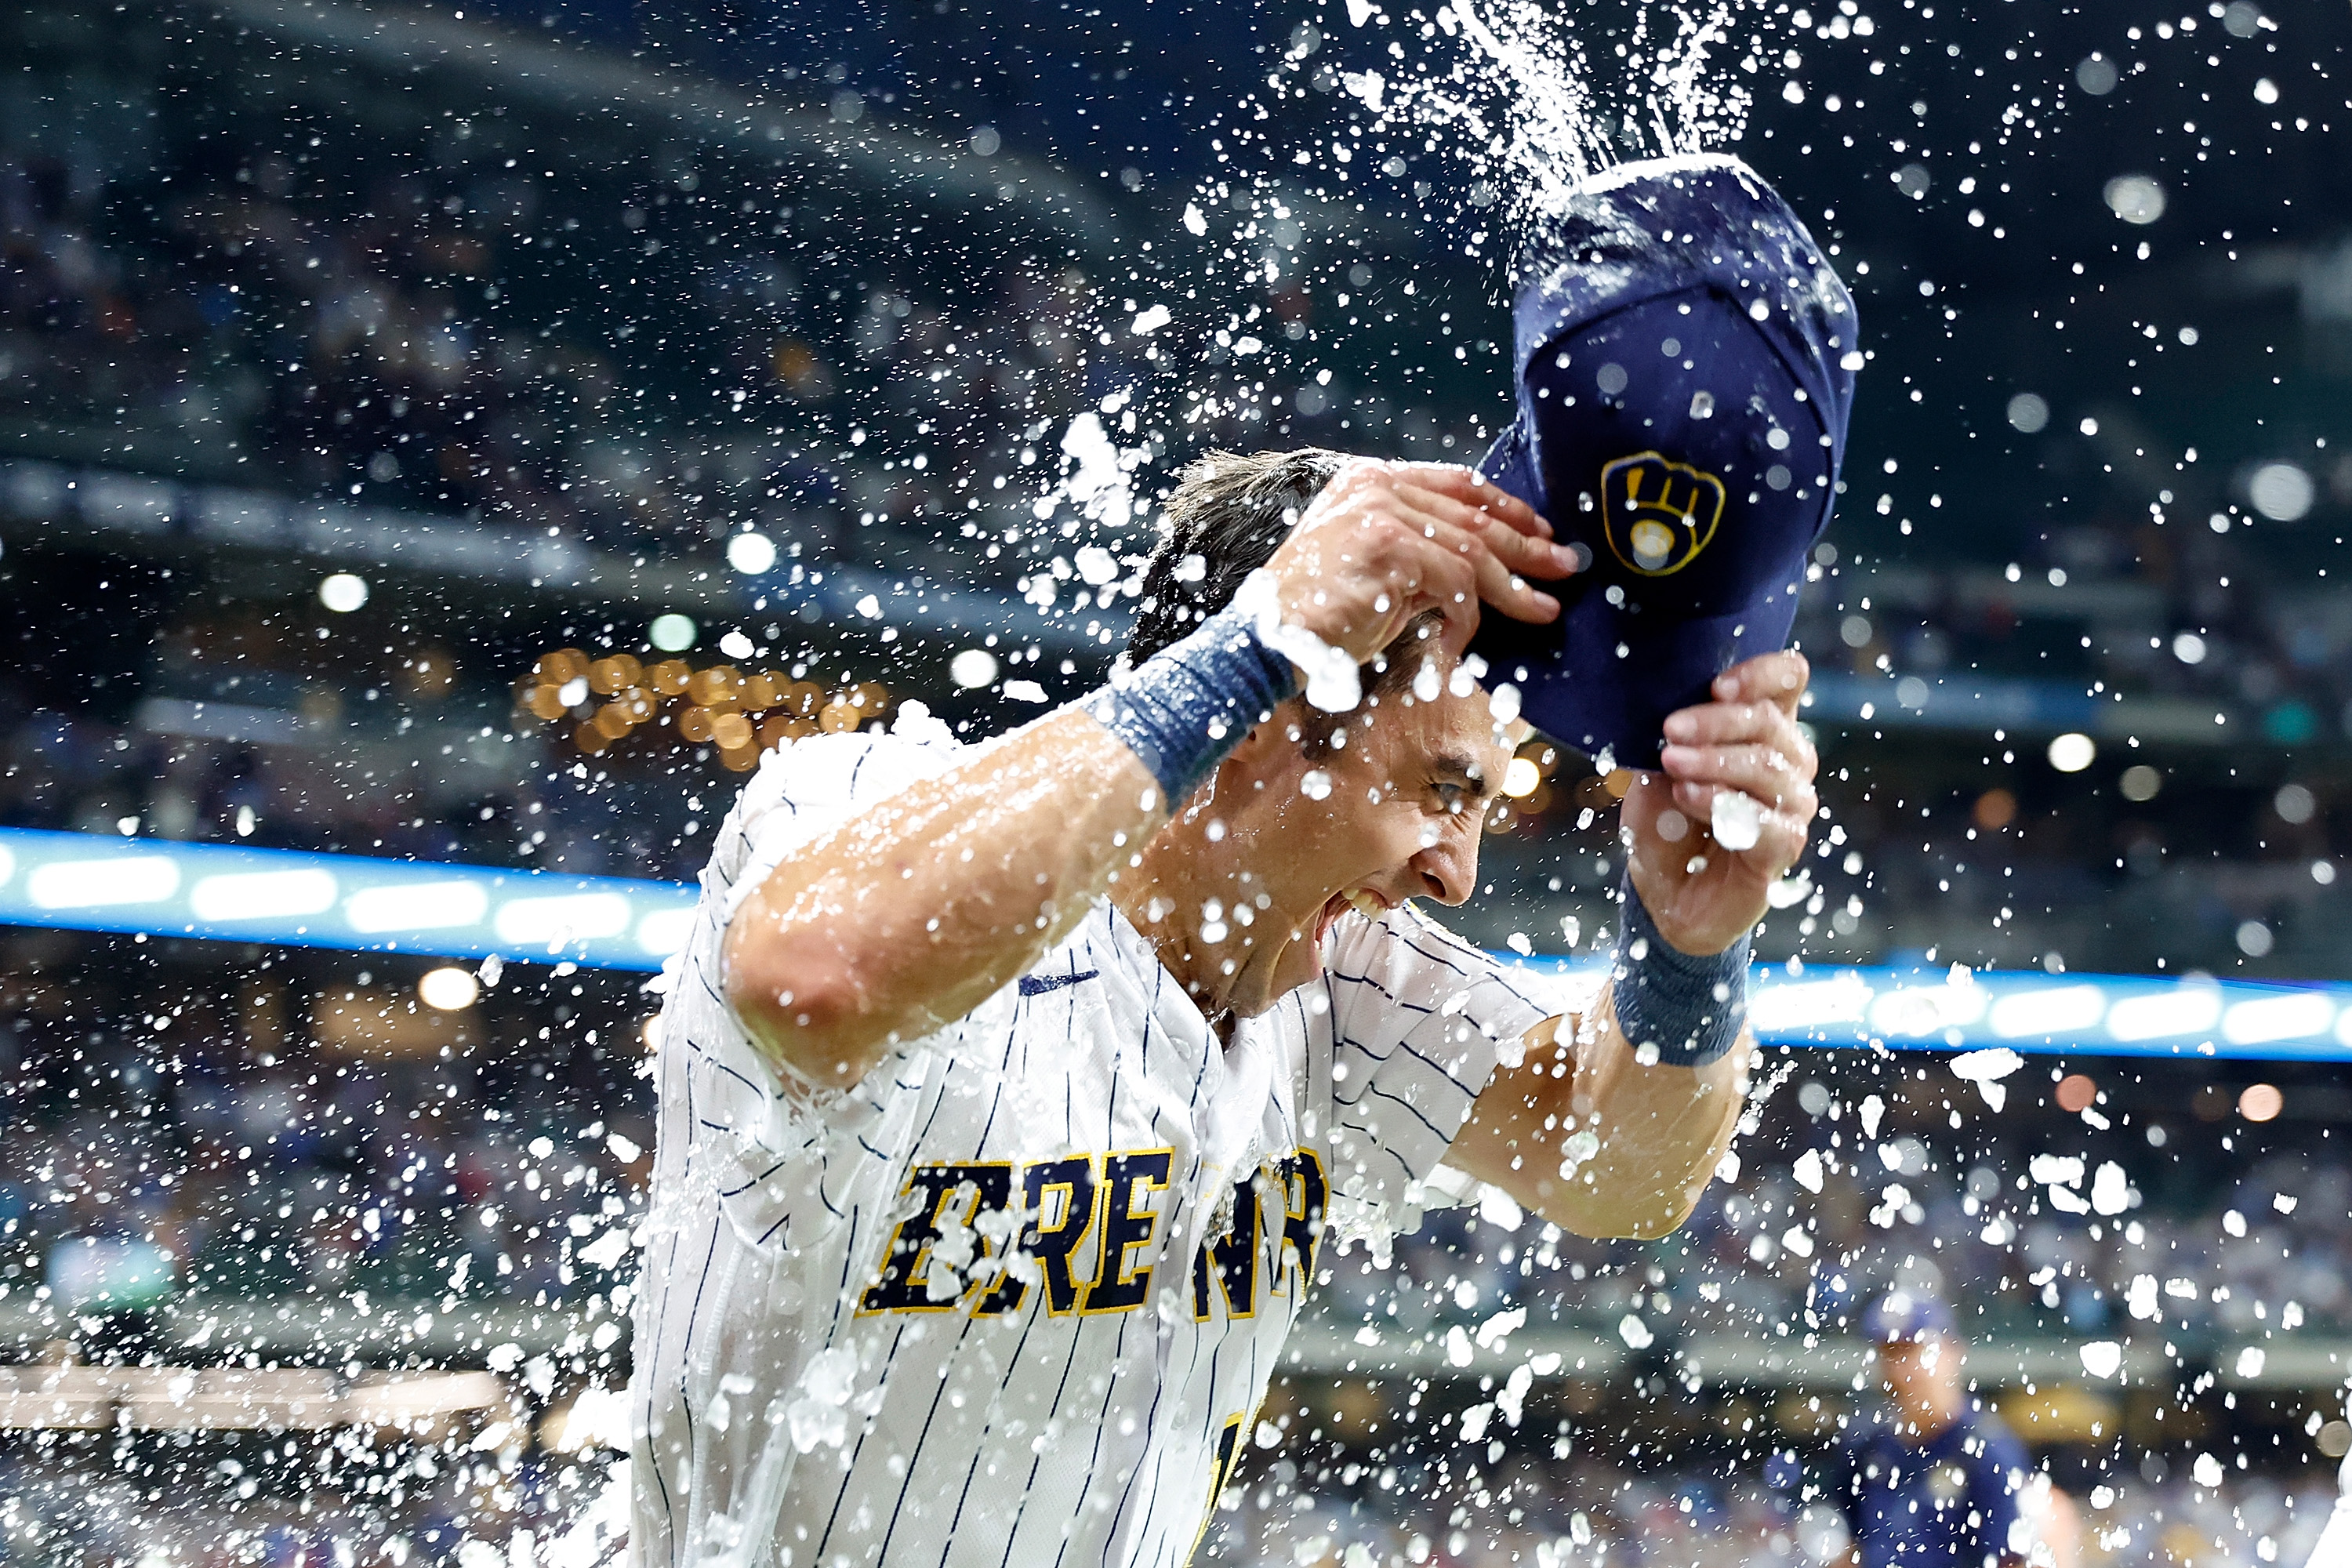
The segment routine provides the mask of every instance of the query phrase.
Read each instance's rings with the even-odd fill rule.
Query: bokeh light
[[[336,573],[325,577],[319,584],[318,598],[328,610],[340,614],[352,613],[364,606],[370,596],[369,584],[358,575],[347,573]]]
[[[737,572],[748,575],[760,575],[773,569],[779,558],[779,552],[773,541],[764,534],[755,531],[744,531],[730,535],[725,548],[729,564]]]
[[[2156,179],[2143,174],[2127,174],[2108,181],[2104,192],[2105,202],[2116,216],[2130,224],[2143,226],[2155,223],[2164,215],[2167,204],[2164,189]]]
[[[2013,793],[2004,788],[1995,788],[1985,792],[1977,798],[1971,812],[1972,819],[1979,829],[1989,832],[1996,832],[2010,826],[2016,818],[2019,805]]]
[[[2298,521],[2309,512],[2318,493],[2311,477],[2301,466],[2288,462],[2271,462],[2256,468],[2247,483],[2247,497],[2256,510],[2265,517],[2282,522]]]
[[[473,1005],[480,994],[479,983],[473,973],[453,964],[433,968],[420,977],[417,985],[418,997],[430,1007],[446,1012],[461,1011]]]
[[[2056,736],[2049,742],[2046,754],[2050,765],[2059,773],[2074,773],[2086,770],[2096,758],[2096,745],[2091,737],[2081,732],[2070,731]]]

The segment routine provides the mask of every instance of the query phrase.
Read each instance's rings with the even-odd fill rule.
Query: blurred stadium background
[[[0,19],[0,1555],[30,1563],[592,1563],[606,1554],[634,1221],[646,1169],[660,917],[762,749],[917,703],[979,735],[1102,679],[1158,486],[1190,452],[1286,442],[1468,460],[1502,411],[1508,342],[1480,190],[1433,147],[1380,145],[1339,183],[1268,151],[1331,136],[1375,36],[1307,6],[1033,7],[886,0],[837,7],[34,3]],[[1203,1554],[1213,1563],[1825,1562],[1843,1542],[1807,1481],[1873,1387],[1853,1315],[1887,1283],[1932,1285],[1960,1307],[1980,1385],[2085,1513],[2084,1562],[2296,1562],[2331,1501],[2352,1341],[2347,1244],[2352,887],[2338,881],[2352,726],[2352,597],[2339,584],[2352,479],[2352,232],[2342,221],[2343,14],[1990,7],[1872,18],[1846,1],[1780,15],[1742,150],[1834,241],[1870,331],[1853,457],[1802,619],[1832,818],[1759,944],[1786,1000],[1739,1166],[1671,1241],[1587,1244],[1494,1208],[1437,1213],[1385,1270],[1342,1253]],[[1537,745],[1496,822],[1469,935],[1544,956],[1591,952],[1609,921],[1612,779]],[[1946,1032],[2033,1053],[1997,1097],[1949,1072]],[[451,865],[360,905],[349,858]],[[306,858],[206,860],[204,845]]]

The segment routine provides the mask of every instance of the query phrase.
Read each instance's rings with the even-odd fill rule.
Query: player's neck
[[[1231,1019],[1262,1013],[1287,988],[1276,976],[1291,936],[1290,923],[1279,906],[1260,909],[1257,900],[1272,892],[1246,863],[1255,858],[1243,832],[1223,832],[1212,839],[1204,817],[1172,820],[1155,837],[1110,889],[1111,900],[1154,948],[1156,955],[1221,1035],[1228,1034]],[[1247,924],[1236,908],[1247,909]]]

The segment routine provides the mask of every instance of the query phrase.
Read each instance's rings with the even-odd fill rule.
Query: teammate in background
[[[1864,1316],[1864,1329],[1875,1342],[1880,1378],[1889,1402],[1883,1425],[1847,1444],[1826,1499],[1844,1515],[1854,1544],[1847,1561],[1856,1568],[2021,1568],[2031,1561],[2046,1568],[2071,1568],[2080,1552],[2072,1550],[2072,1505],[2034,1472],[2018,1438],[1966,1390],[1966,1350],[1948,1309],[1934,1298],[1896,1290],[1874,1304]]]
[[[1352,460],[1324,451],[1205,459],[1181,475],[1142,580],[1127,668],[1105,689],[986,745],[966,748],[911,707],[893,733],[818,737],[769,755],[716,837],[698,917],[661,1018],[658,1146],[634,1337],[634,1551],[644,1564],[1180,1564],[1193,1553],[1318,1269],[1326,1229],[1402,1225],[1444,1165],[1586,1237],[1658,1237],[1682,1223],[1727,1147],[1745,1100],[1748,937],[1816,814],[1814,752],[1795,721],[1808,670],[1784,646],[1806,552],[1827,521],[1851,389],[1852,304],[1786,204],[1732,160],[1677,160],[1611,174],[1564,214],[1557,266],[1530,267],[1518,303],[1520,413],[1487,480],[1464,468]],[[1481,827],[1520,741],[1519,696],[1557,734],[1640,764],[1619,819],[1627,860],[1612,978],[1576,1016],[1415,909],[1473,896]],[[1506,653],[1507,685],[1465,654],[1483,611],[1559,632]]]

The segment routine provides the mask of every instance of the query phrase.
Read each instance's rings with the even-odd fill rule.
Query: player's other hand
[[[1811,668],[1801,654],[1783,651],[1749,659],[1715,679],[1711,700],[1669,716],[1659,771],[1638,774],[1623,803],[1622,823],[1630,837],[1632,879],[1661,934],[1680,950],[1696,954],[1721,952],[1754,925],[1767,908],[1767,889],[1793,866],[1804,847],[1817,806],[1815,752],[1795,721]],[[1718,795],[1739,794],[1754,804],[1754,843],[1738,850],[1724,849],[1711,827]],[[1726,815],[1741,819],[1751,813],[1737,803]]]
[[[1578,551],[1553,542],[1549,525],[1523,502],[1463,466],[1360,459],[1342,468],[1321,491],[1268,564],[1286,623],[1302,626],[1361,663],[1388,645],[1414,617],[1433,607],[1446,616],[1445,646],[1458,656],[1476,626],[1482,602],[1522,621],[1547,623],[1559,615],[1559,602],[1528,580],[1558,580],[1579,569]]]

